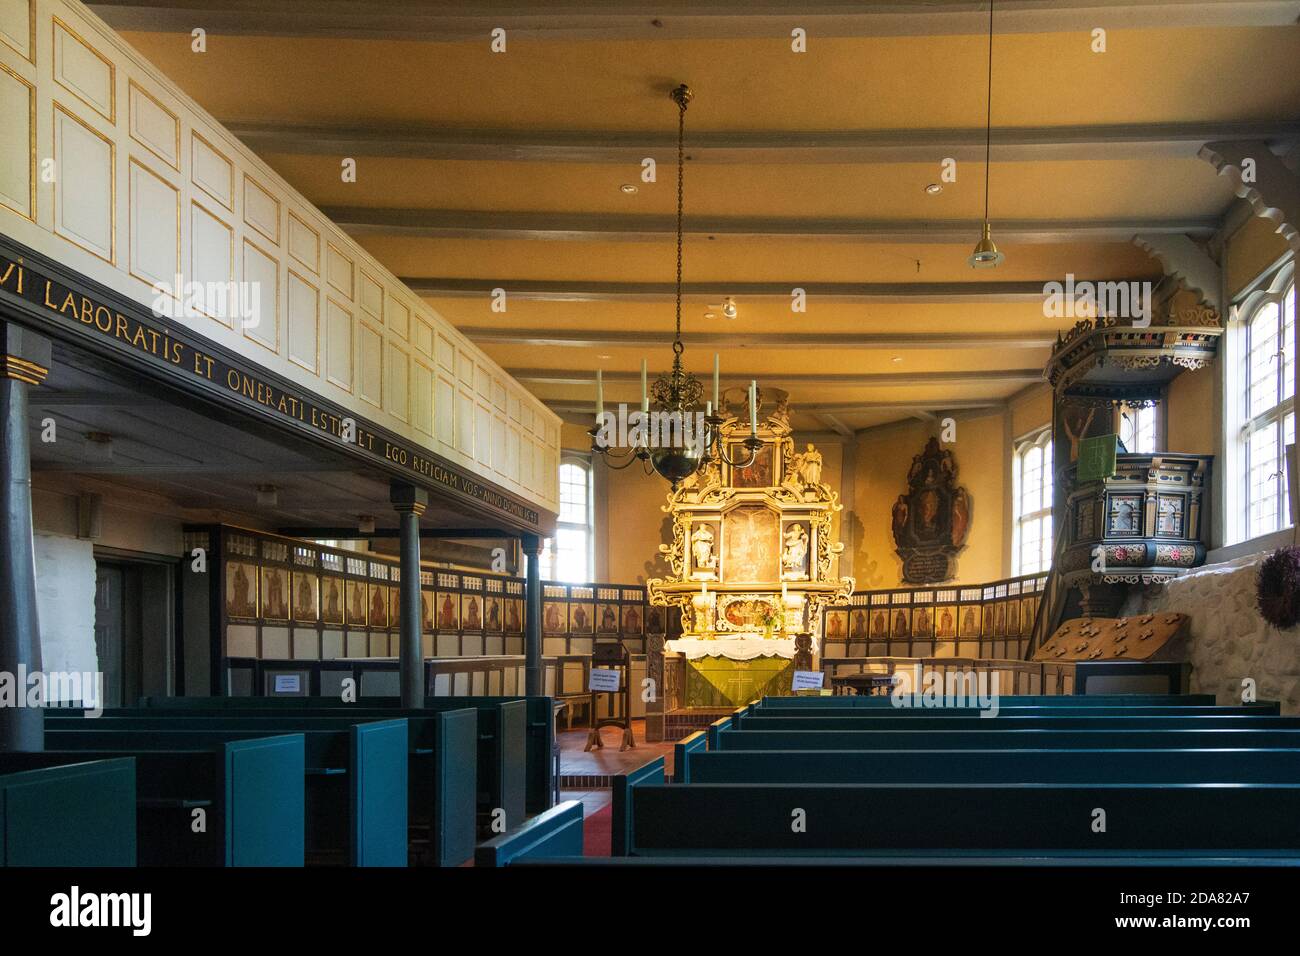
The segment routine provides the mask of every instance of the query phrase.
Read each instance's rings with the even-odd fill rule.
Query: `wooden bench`
[[[0,754],[0,865],[34,867],[88,867],[135,866],[137,862],[136,801],[136,767],[130,758],[81,761],[30,769],[10,770],[6,754]]]
[[[874,730],[921,729],[928,732],[952,730],[1081,730],[1088,729],[1111,730],[1178,728],[1215,729],[1262,729],[1291,730],[1300,729],[1300,717],[1267,716],[1247,714],[1197,715],[1083,716],[1074,713],[1042,715],[1041,711],[1038,715],[982,717],[976,713],[960,716],[913,718],[888,715],[823,717],[819,715],[797,716],[735,715],[730,726],[742,731],[793,730],[797,731]]]
[[[583,858],[583,819],[582,804],[577,801],[565,801],[531,819],[513,832],[496,837],[479,846],[475,854],[475,865],[479,867],[501,867],[515,864],[527,859]]]
[[[95,719],[49,715],[45,728],[137,730],[190,730],[227,729],[243,731],[345,730],[358,723],[396,717],[407,720],[408,774],[408,820],[411,848],[437,866],[456,866],[471,858],[476,840],[476,783],[477,713],[471,708],[431,714],[417,711],[325,712],[323,717],[315,711],[267,714],[262,711],[202,713],[194,709],[166,715],[155,711],[114,709]]]
[[[1300,818],[1293,811],[1300,797],[1300,784],[1112,784],[1091,782],[1067,784],[982,783],[940,784],[664,784],[663,759],[659,758],[634,773],[615,777],[612,838],[614,855],[658,855],[688,863],[693,856],[862,857],[883,854],[999,854],[1144,856],[1150,853],[1197,856],[1300,855]],[[1098,807],[1105,812],[1105,832],[1094,828]]]
[[[407,866],[407,726],[405,720],[384,720],[356,724],[344,729],[302,731],[305,759],[307,853],[314,862],[345,862],[354,866]],[[46,731],[46,748],[61,750],[109,750],[125,752],[200,750],[230,741],[258,738],[266,732],[249,729],[159,730],[63,729],[60,721]],[[96,724],[100,721],[86,719],[83,724]]]
[[[1300,730],[1232,729],[1149,729],[1011,730],[984,729],[935,731],[920,729],[817,731],[778,730],[741,730],[725,727],[718,732],[716,746],[710,741],[710,750],[921,750],[1060,749],[1135,749],[1300,748]]]
[[[132,819],[133,840],[138,844],[138,863],[143,866],[302,866],[304,862],[304,740],[299,734],[214,742],[197,748],[166,751],[130,747],[0,753],[0,771],[58,766],[83,761],[91,757],[126,759],[132,761],[137,810]],[[196,832],[194,811],[202,809],[204,825]]]
[[[675,753],[674,783],[1122,783],[1300,783],[1300,749],[1024,750],[848,751],[707,751],[683,748]]]
[[[473,708],[480,714],[479,788],[483,795],[480,808],[485,814],[497,808],[504,808],[510,826],[516,825],[529,813],[540,813],[554,803],[555,766],[554,761],[554,717],[551,697],[504,697],[462,696],[425,698],[424,713]],[[142,707],[172,710],[196,710],[204,712],[261,710],[272,713],[318,710],[360,712],[388,712],[400,709],[400,699],[388,697],[362,697],[359,702],[349,704],[337,698],[319,697],[142,697]]]
[[[998,699],[1003,707],[1026,706],[1049,707],[1119,707],[1142,706],[1213,706],[1217,702],[1213,694],[1172,695],[1117,694],[1109,695],[1002,695]],[[889,697],[806,696],[802,697],[765,697],[754,706],[761,708],[805,708],[809,709],[854,707],[877,708],[894,708]]]
[[[981,717],[985,720],[1015,717],[1184,717],[1253,716],[1259,717],[1280,716],[1280,706],[1275,702],[1260,704],[1220,707],[1188,706],[1184,707],[1146,706],[1120,707],[1063,707],[999,706],[994,716],[988,716],[980,707],[816,708],[748,707],[739,712],[743,717],[768,719],[781,718],[804,719],[831,718],[936,720],[957,717]]]

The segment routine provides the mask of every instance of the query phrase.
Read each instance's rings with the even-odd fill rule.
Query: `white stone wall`
[[[1300,626],[1282,631],[1264,622],[1255,607],[1256,569],[1266,554],[1256,554],[1225,563],[1201,567],[1163,586],[1154,586],[1132,596],[1122,613],[1135,614],[1174,611],[1191,615],[1189,653],[1192,666],[1191,689],[1193,693],[1215,693],[1219,704],[1240,703],[1243,678],[1255,679],[1258,699],[1281,700],[1283,714],[1300,714]]]

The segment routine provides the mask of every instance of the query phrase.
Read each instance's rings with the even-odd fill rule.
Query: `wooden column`
[[[541,696],[544,692],[544,685],[542,661],[542,588],[540,578],[540,557],[542,550],[542,539],[535,535],[523,535],[521,542],[526,564],[525,667],[525,691],[528,696]]]
[[[421,638],[420,519],[427,507],[428,499],[425,491],[400,482],[393,482],[390,489],[390,500],[399,516],[400,562],[399,600],[400,610],[400,637],[399,668],[402,708],[422,708],[425,700],[424,662]]]
[[[43,383],[51,362],[51,342],[19,326],[0,321],[0,519],[0,671],[12,676],[15,691],[25,704],[28,684],[24,677],[42,667],[35,578],[28,421],[28,388]],[[43,710],[24,706],[0,706],[0,750],[43,751]]]

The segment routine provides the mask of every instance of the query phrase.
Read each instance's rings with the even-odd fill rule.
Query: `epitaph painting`
[[[971,500],[965,488],[956,484],[958,468],[952,451],[941,449],[937,438],[931,437],[921,454],[914,456],[907,477],[907,492],[897,497],[892,510],[892,527],[897,553],[903,561],[903,581],[910,584],[933,583],[950,580],[955,576],[957,555],[964,548],[971,522]]]

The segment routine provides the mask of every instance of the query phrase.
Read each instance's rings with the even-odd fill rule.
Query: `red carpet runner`
[[[612,813],[612,805],[607,805],[584,818],[584,856],[598,856],[607,857],[611,855]]]

